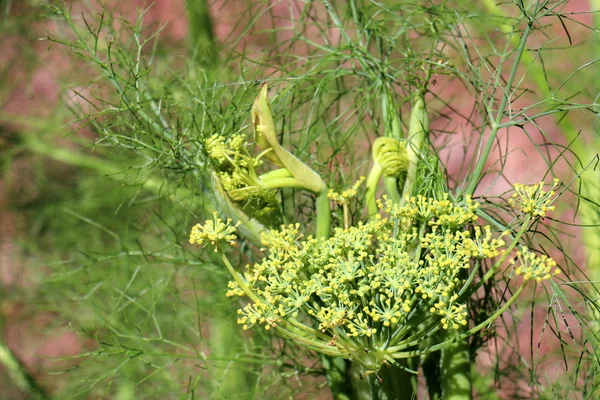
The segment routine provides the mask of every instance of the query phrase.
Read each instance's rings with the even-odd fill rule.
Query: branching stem
[[[473,195],[477,187],[497,136],[500,126],[503,117],[510,99],[510,94],[518,69],[522,55],[525,49],[526,44],[531,31],[531,23],[528,23],[523,33],[510,74],[507,81],[500,105],[497,112],[495,120],[491,121],[492,130],[483,150],[469,180],[469,183],[463,194],[469,195]]]

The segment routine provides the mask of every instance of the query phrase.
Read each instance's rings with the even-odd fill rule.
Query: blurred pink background
[[[32,118],[50,118],[54,107],[60,100],[61,82],[68,81],[77,68],[76,62],[55,46],[49,46],[49,42],[36,40],[57,27],[51,22],[35,22],[28,37],[18,36],[4,37],[0,43],[0,69],[9,68],[11,77],[10,92],[2,99],[0,124],[10,129],[12,122]],[[5,321],[2,334],[10,347],[35,376],[48,383],[45,374],[51,361],[36,355],[51,357],[75,355],[85,350],[85,345],[68,326],[56,327],[53,314],[30,314],[25,304],[3,301],[0,294],[0,313]],[[184,48],[187,31],[185,4],[183,0],[111,1],[106,9],[134,21],[140,9],[150,8],[145,17],[146,25],[167,24],[161,37],[177,48]],[[0,279],[4,287],[17,286],[27,287],[36,284],[24,271],[17,242],[24,218],[9,207],[8,190],[0,179]],[[518,130],[500,133],[499,139],[506,151],[518,150],[511,153],[508,166],[504,169],[507,181],[529,183],[539,181],[548,168],[535,149],[535,144]],[[470,125],[449,110],[441,110],[452,121],[443,120],[433,121],[433,130],[443,128],[457,133],[440,154],[451,175],[459,179],[465,172],[460,169],[465,159],[476,157],[476,147],[462,148],[466,138],[472,134]],[[239,35],[241,29],[237,22],[244,17],[247,1],[237,0],[218,0],[210,3],[216,37],[222,40]],[[479,193],[488,196],[498,195],[510,189],[508,182],[502,179],[494,184],[488,179],[483,182]],[[516,353],[529,354],[530,325],[528,313],[523,319],[524,333]],[[564,139],[552,118],[544,119],[544,128],[552,140],[564,144]],[[569,1],[566,11],[578,13],[591,10],[588,0]],[[465,91],[462,98],[456,98],[456,111],[469,112],[473,101]],[[282,16],[289,15],[289,1],[282,1],[272,5],[272,14]],[[565,228],[565,245],[578,242],[580,231],[575,228]],[[39,58],[30,68],[19,58],[25,47]],[[438,83],[432,90],[455,93],[457,89],[439,77]],[[544,325],[545,312],[533,317],[541,320],[534,325],[533,337],[537,340]],[[11,12],[15,17],[28,12],[28,5],[14,5]],[[543,354],[558,345],[547,339],[536,352]],[[591,23],[590,13],[572,15],[575,19],[587,24]],[[23,196],[35,196],[36,187],[21,187]],[[551,375],[561,373],[562,367],[549,366],[544,370]],[[528,392],[526,377],[522,382],[513,383],[524,393]],[[548,140],[532,129],[534,141],[540,143]],[[584,263],[584,253],[573,253],[576,262]],[[486,365],[492,363],[483,352],[480,363]],[[499,153],[489,160],[488,167],[499,161]],[[563,170],[568,180],[569,169],[564,164],[555,170]],[[268,45],[267,41],[249,44],[259,48]],[[562,31],[560,24],[554,22],[550,30]],[[514,388],[507,382],[507,399]],[[562,220],[573,219],[566,210]],[[38,333],[48,329],[54,330],[51,335]],[[295,1],[293,6],[301,7],[303,2]],[[27,167],[22,165],[23,174],[27,174]],[[593,132],[583,132],[584,138]],[[501,347],[507,347],[505,343],[496,343]],[[576,41],[586,40],[575,36]],[[571,324],[571,330],[577,325]],[[282,18],[276,20],[284,23]]]

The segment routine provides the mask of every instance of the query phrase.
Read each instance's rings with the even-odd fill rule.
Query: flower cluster
[[[464,284],[467,270],[473,260],[491,258],[501,254],[504,243],[501,237],[493,237],[489,227],[468,230],[468,224],[476,219],[474,212],[478,205],[469,199],[457,204],[445,196],[438,200],[422,197],[412,198],[402,207],[386,199],[378,204],[386,216],[380,216],[367,223],[342,229],[337,227],[329,239],[304,237],[298,224],[284,226],[263,236],[263,243],[269,254],[259,263],[247,267],[244,276],[245,285],[261,300],[249,303],[239,311],[239,322],[245,330],[257,323],[270,329],[300,317],[312,319],[325,338],[336,337],[339,344],[345,338],[353,343],[369,340],[380,350],[415,340],[433,330],[444,329],[456,329],[467,324],[467,310],[458,293]],[[229,285],[228,296],[243,296],[248,294],[233,280]]]
[[[234,135],[227,139],[220,135],[215,134],[204,142],[206,151],[214,167],[215,173],[224,190],[232,201],[237,202],[245,209],[250,208],[253,214],[258,216],[273,212],[277,207],[277,193],[275,189],[264,188],[256,170],[263,162],[260,157],[254,158],[248,150],[245,136],[238,134]]]
[[[547,212],[554,210],[554,207],[549,205],[554,201],[555,192],[554,189],[559,185],[559,179],[554,179],[552,188],[548,191],[544,191],[544,183],[542,182],[533,185],[515,184],[514,188],[515,190],[512,196],[508,199],[508,203],[513,207],[524,213],[531,215],[533,217],[545,217]]]
[[[228,242],[231,246],[236,246],[236,236],[234,233],[239,223],[235,225],[232,225],[232,220],[228,218],[225,222],[219,218],[217,213],[214,211],[212,220],[206,220],[204,224],[196,224],[192,229],[189,240],[190,244],[195,244],[199,246],[205,246],[209,242],[215,247],[215,251],[217,251],[217,244],[220,242]]]
[[[364,176],[361,176],[357,182],[349,189],[344,190],[341,194],[331,189],[328,190],[327,197],[339,205],[347,205],[350,199],[354,198],[357,194],[359,188],[366,179]]]
[[[526,281],[533,279],[538,282],[550,279],[554,275],[560,274],[560,270],[557,266],[556,262],[551,258],[545,255],[538,255],[524,246],[522,246],[516,255],[520,265],[515,270],[516,274],[521,275]],[[510,263],[514,265],[517,262],[513,259]]]
[[[444,193],[437,198],[419,196],[408,198],[402,205],[387,198],[377,201],[378,213],[366,223],[336,228],[328,239],[304,235],[298,222],[262,234],[262,244],[267,255],[258,263],[247,266],[243,274],[236,272],[224,256],[224,261],[234,279],[228,285],[227,296],[249,297],[249,302],[238,311],[238,323],[246,329],[258,324],[268,330],[275,329],[283,337],[325,354],[345,357],[358,362],[367,373],[377,371],[382,364],[399,358],[412,356],[409,349],[441,330],[457,330],[468,325],[467,299],[472,293],[469,269],[490,259],[499,259],[487,274],[492,273],[507,256],[504,238],[508,233],[495,234],[490,226],[478,226],[476,212],[480,204],[467,197],[457,200]],[[516,266],[515,272],[524,277],[524,281],[548,279],[559,271],[552,259],[521,247],[512,263]],[[235,244],[234,228],[229,220],[224,222],[215,215],[213,219],[194,227],[189,242],[199,244],[225,241]],[[341,194],[330,192],[329,197],[344,204],[355,195],[362,178],[354,187]],[[538,205],[549,200],[538,191],[529,198],[538,198]]]

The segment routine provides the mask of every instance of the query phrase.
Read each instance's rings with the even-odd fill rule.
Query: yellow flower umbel
[[[517,275],[522,275],[525,281],[533,279],[538,282],[550,279],[552,275],[556,275],[560,273],[560,270],[554,260],[545,255],[538,255],[527,248],[527,247],[523,246],[517,252],[517,258],[520,264],[515,271]],[[517,262],[513,259],[510,264],[514,264]]]
[[[420,196],[408,198],[403,206],[386,198],[378,202],[379,213],[366,223],[335,229],[331,238],[318,238],[304,235],[298,222],[262,234],[262,244],[267,254],[259,263],[247,266],[243,274],[236,272],[223,253],[221,258],[234,279],[228,285],[227,296],[247,297],[250,301],[238,311],[238,323],[246,329],[259,325],[309,349],[328,355],[346,358],[360,365],[365,373],[376,372],[385,364],[443,349],[489,325],[512,304],[530,280],[542,281],[559,272],[554,261],[546,256],[539,256],[522,246],[517,253],[516,273],[524,277],[521,287],[492,315],[475,327],[469,329],[467,302],[469,297],[478,290],[473,267],[486,263],[493,266],[479,279],[483,281],[491,278],[508,256],[504,239],[506,233],[494,234],[490,226],[474,226],[478,204],[469,198],[455,200],[446,194],[437,199]],[[235,227],[215,214],[212,220],[193,228],[189,242],[201,245],[210,243],[214,246],[223,241],[235,244]],[[435,333],[447,330],[454,332],[451,340]],[[512,249],[520,238],[519,234],[508,247]],[[418,348],[421,342],[428,342],[427,347]],[[431,343],[436,337],[443,342]]]
[[[338,205],[342,206],[344,218],[344,227],[347,228],[350,224],[350,212],[349,205],[351,200],[357,196],[359,188],[366,179],[364,176],[361,176],[357,182],[349,189],[347,189],[339,193],[330,188],[327,194],[327,198],[334,201]]]
[[[550,205],[554,200],[555,193],[554,189],[559,185],[559,179],[554,179],[552,188],[548,191],[544,191],[544,183],[542,182],[532,185],[526,185],[517,183],[514,187],[515,191],[512,196],[508,200],[509,204],[520,211],[533,217],[545,217],[548,211],[553,211],[554,207]]]
[[[339,193],[332,189],[329,189],[327,195],[328,198],[336,203],[336,204],[344,206],[344,205],[348,205],[349,201],[354,198],[358,194],[358,190],[366,178],[362,175],[357,182],[349,189],[347,189]]]
[[[476,219],[474,212],[479,205],[469,199],[458,203],[445,196],[441,199],[411,198],[403,207],[389,200],[379,201],[379,208],[384,214],[356,226],[335,229],[331,238],[319,239],[301,234],[299,224],[285,226],[263,235],[263,243],[269,254],[259,263],[247,267],[242,280],[245,287],[238,286],[240,279],[230,282],[228,296],[244,296],[251,292],[256,299],[239,310],[238,322],[246,329],[258,324],[277,331],[282,336],[320,352],[347,358],[357,362],[367,372],[375,372],[385,363],[393,363],[395,358],[402,358],[401,351],[431,336],[438,330],[457,329],[467,324],[467,309],[460,292],[466,282],[463,271],[469,269],[473,262],[495,257],[503,253],[504,240],[493,236],[489,228],[469,230],[468,226]]]
[[[271,213],[277,209],[276,189],[266,187],[259,177],[256,170],[263,162],[261,157],[253,157],[248,150],[246,141],[243,135],[236,134],[227,139],[219,135],[214,135],[207,139],[204,143],[207,154],[213,165],[216,177],[231,200],[240,204],[241,208],[258,216]]]
[[[215,247],[214,251],[217,251],[217,246],[219,242],[227,242],[232,246],[236,246],[236,236],[234,233],[238,225],[232,225],[232,220],[228,219],[225,221],[218,217],[218,214],[214,211],[212,220],[206,220],[204,224],[196,224],[192,229],[190,234],[189,243],[204,247],[209,242]]]

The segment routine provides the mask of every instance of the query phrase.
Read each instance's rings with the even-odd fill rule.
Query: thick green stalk
[[[394,106],[392,95],[388,88],[383,95],[382,107],[385,132],[385,136],[394,138],[398,140],[401,139],[401,122],[397,111]],[[386,192],[390,198],[394,203],[399,203],[401,199],[401,194],[399,188],[399,178],[392,176],[384,176],[384,183]]]
[[[32,399],[44,399],[48,398],[43,389],[40,388],[32,377],[6,344],[5,344],[0,337],[0,364],[17,387],[17,388],[30,395]]]
[[[327,195],[327,188],[326,186],[317,194],[316,201],[316,238],[326,238],[330,236],[331,220],[330,201]]]
[[[441,378],[440,383],[441,385],[442,399],[447,400],[456,400],[471,399],[472,395],[471,364],[468,337],[451,344],[446,348],[441,351],[441,358],[440,362],[441,370]]]
[[[429,121],[423,95],[419,95],[415,100],[411,114],[409,126],[407,150],[409,163],[401,198],[401,204],[405,202],[407,198],[411,196],[416,178],[419,160],[422,158],[422,149],[429,130]]]
[[[375,161],[372,167],[366,182],[366,189],[365,200],[367,204],[368,213],[369,219],[374,218],[378,211],[376,196],[377,186],[383,172],[381,165]]]
[[[369,375],[369,382],[371,389],[371,394],[372,400],[390,400],[413,399],[415,395],[411,381],[411,378],[408,372],[402,370],[397,367],[391,367],[383,366],[377,373]]]
[[[293,177],[291,173],[285,168],[281,168],[273,170],[272,170],[265,173],[259,176],[259,181],[264,182],[272,180],[272,179],[289,178]]]
[[[395,177],[391,176],[384,176],[384,185],[386,189],[386,192],[390,199],[395,203],[399,203],[401,199],[401,195],[398,188],[399,179]]]
[[[186,6],[188,14],[188,27],[189,31],[188,38],[193,57],[202,64],[207,64],[216,65],[217,61],[217,53],[214,47],[215,39],[213,29],[213,25],[207,0],[186,0]]]

